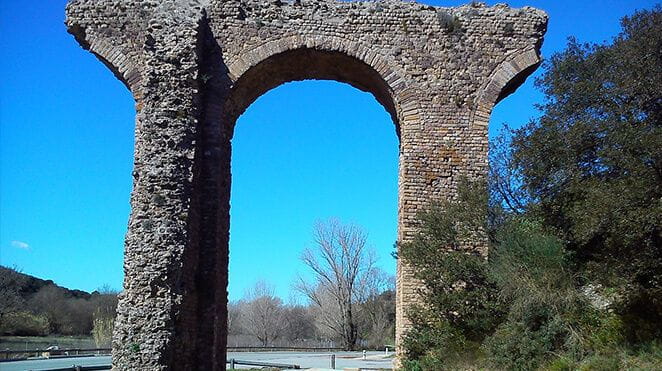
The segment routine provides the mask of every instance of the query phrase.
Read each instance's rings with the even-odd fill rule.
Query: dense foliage
[[[542,117],[514,133],[512,140],[513,160],[516,170],[522,174],[523,188],[536,202],[528,209],[546,225],[554,227],[577,257],[576,262],[582,265],[591,280],[597,280],[603,285],[622,288],[621,295],[628,296],[623,304],[629,307],[628,312],[650,322],[662,323],[662,123],[662,9],[659,5],[650,11],[640,12],[622,20],[623,31],[610,46],[579,45],[572,39],[565,51],[552,57],[543,76],[538,82],[547,98]],[[662,336],[660,325],[655,331],[645,336]],[[633,310],[642,308],[644,301],[649,308],[635,315]]]
[[[482,367],[490,369],[662,369],[662,227],[662,8],[658,5],[651,10],[639,12],[622,20],[623,31],[610,45],[583,45],[571,39],[566,50],[551,57],[537,83],[547,97],[540,118],[517,130],[507,132],[493,143],[490,156],[491,170],[488,184],[462,182],[455,200],[433,205],[421,217],[420,234],[411,242],[400,247],[400,257],[412,265],[427,287],[420,292],[425,302],[408,313],[414,326],[405,339],[406,369],[438,370]],[[479,246],[466,245],[470,241],[485,241],[488,253]]]

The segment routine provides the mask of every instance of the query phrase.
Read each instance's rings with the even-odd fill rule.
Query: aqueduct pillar
[[[487,125],[493,105],[516,89],[540,63],[539,50],[547,24],[546,14],[533,8],[512,9],[502,4],[490,8],[478,2],[451,9],[400,1],[340,2],[325,0],[160,0],[73,0],[67,6],[66,26],[81,45],[99,58],[131,91],[136,101],[135,154],[130,220],[125,245],[124,281],[113,340],[113,366],[122,370],[225,370],[225,357],[231,141],[235,120],[257,96],[284,82],[305,79],[330,79],[345,82],[372,93],[392,116],[400,139],[398,240],[407,241],[416,230],[415,213],[434,199],[453,197],[459,176],[484,177],[487,164]],[[406,307],[417,300],[417,284],[407,266],[399,264],[397,276],[397,339],[407,328]]]

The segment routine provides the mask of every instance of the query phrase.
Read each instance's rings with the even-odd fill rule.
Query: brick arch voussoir
[[[141,65],[131,57],[132,53],[121,46],[115,45],[104,38],[89,37],[92,40],[86,40],[89,44],[89,50],[110,69],[113,74],[131,91],[137,106],[140,106],[142,99],[142,89],[140,88],[143,77]]]
[[[535,48],[531,48],[513,53],[507,59],[497,66],[491,74],[486,83],[481,89],[475,102],[473,111],[470,120],[474,128],[479,128],[486,129],[489,123],[490,116],[494,106],[500,101],[512,93],[517,87],[523,83],[524,79],[538,67],[542,60]]]
[[[333,52],[339,52],[355,58],[371,67],[378,73],[388,86],[390,95],[396,110],[396,116],[400,130],[404,127],[420,127],[421,113],[420,103],[417,98],[421,95],[415,93],[416,89],[409,81],[405,72],[398,68],[397,64],[368,46],[361,42],[335,36],[319,37],[296,35],[292,35],[285,37],[266,41],[261,44],[246,51],[242,51],[238,56],[229,60],[227,64],[229,77],[234,83],[245,73],[253,67],[275,55],[289,51],[304,48]]]

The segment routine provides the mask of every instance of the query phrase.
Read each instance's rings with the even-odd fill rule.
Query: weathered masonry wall
[[[67,27],[81,45],[97,56],[131,90],[136,102],[135,157],[131,213],[125,247],[125,278],[113,342],[113,365],[120,370],[152,369],[225,370],[226,320],[231,140],[236,119],[259,95],[287,81],[307,79],[333,79],[372,93],[391,115],[400,140],[398,237],[404,242],[416,231],[415,213],[434,199],[453,197],[459,177],[484,177],[487,163],[487,125],[493,105],[516,89],[540,62],[539,52],[548,17],[534,8],[512,9],[504,5],[490,7],[477,3],[451,9],[400,1],[340,2],[322,0],[268,1],[244,0],[72,0],[67,6]],[[413,279],[411,270],[400,262],[397,275],[397,339],[407,330],[406,307],[417,300],[418,283]]]

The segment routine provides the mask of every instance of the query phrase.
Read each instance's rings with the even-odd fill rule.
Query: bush
[[[112,336],[114,325],[114,317],[108,315],[103,312],[101,308],[97,308],[94,314],[92,334],[97,347],[99,348],[110,347],[111,345]]]
[[[443,319],[441,319],[430,310],[427,310],[422,307],[412,307],[408,316],[412,323],[412,328],[403,339],[403,347],[405,350],[405,355],[408,360],[417,361],[410,364],[415,369],[414,365],[425,366],[424,369],[438,369],[443,368],[443,359],[447,365],[461,358],[466,349],[468,341],[461,331]]]
[[[524,216],[504,218],[495,235],[488,260],[478,254],[462,251],[463,228],[475,222],[464,222],[474,197],[465,197],[463,187],[457,201],[441,204],[421,216],[422,226],[420,234],[411,243],[403,245],[400,255],[416,269],[416,277],[425,281],[426,287],[421,292],[425,304],[412,309],[408,315],[413,326],[403,339],[405,354],[404,370],[439,370],[484,367],[514,370],[544,369],[549,370],[645,369],[656,362],[654,347],[633,355],[626,344],[627,326],[619,313],[593,308],[588,298],[579,288],[584,279],[576,273],[572,257],[561,240],[535,220]]]
[[[607,312],[590,311],[594,316],[584,324],[584,332],[588,334],[585,345],[586,349],[592,352],[600,352],[606,349],[616,349],[622,346],[625,342],[624,329],[624,325],[621,317],[615,314]],[[586,314],[585,318],[591,317],[590,314]]]
[[[451,369],[470,362],[475,366],[481,359],[497,369],[529,370],[548,365],[560,370],[583,357],[617,347],[623,342],[622,323],[616,314],[597,311],[577,288],[578,279],[571,268],[572,260],[562,241],[535,220],[521,216],[506,218],[495,233],[488,260],[478,254],[462,251],[462,244],[470,225],[479,230],[488,229],[471,218],[475,215],[466,210],[477,210],[480,198],[475,194],[481,189],[478,185],[465,184],[460,189],[458,200],[435,206],[427,213],[421,215],[422,226],[420,234],[411,243],[402,245],[401,256],[416,269],[416,277],[425,282],[424,305],[415,308],[408,314],[413,326],[403,340],[406,358],[409,362],[404,364],[406,369]]]
[[[508,320],[483,344],[489,361],[494,367],[521,370],[537,368],[547,363],[561,369],[572,359],[578,359],[599,349],[616,346],[621,340],[620,333],[621,325],[617,317],[612,314],[595,310],[577,288],[577,279],[570,268],[570,256],[567,252],[562,241],[547,231],[537,221],[518,216],[506,223],[498,234],[498,243],[494,248],[490,267],[493,277],[499,288],[502,298],[509,303]],[[565,355],[560,360],[559,355]]]
[[[619,358],[614,356],[600,355],[596,355],[585,360],[579,367],[578,370],[583,371],[617,371],[621,370],[621,363]]]
[[[499,324],[503,314],[502,303],[499,299],[497,289],[489,274],[488,263],[479,246],[467,246],[467,241],[482,241],[487,244],[487,226],[484,219],[487,203],[484,183],[473,183],[463,180],[460,185],[457,199],[433,205],[428,211],[419,215],[421,222],[420,232],[411,242],[400,245],[399,256],[414,268],[415,276],[425,284],[425,288],[419,292],[427,306],[438,321],[444,321],[455,328],[466,338],[473,341],[479,341]]]
[[[570,371],[575,370],[575,361],[563,356],[555,359],[547,365],[544,369],[550,371]]]
[[[510,219],[497,234],[497,244],[492,247],[490,269],[494,280],[499,287],[501,294],[509,300],[525,300],[516,304],[522,309],[532,301],[547,303],[565,300],[557,295],[558,291],[575,292],[573,274],[568,268],[567,260],[568,254],[565,249],[563,242],[552,234],[545,231],[541,224],[536,221],[521,217]]]
[[[0,332],[7,335],[28,336],[44,336],[48,334],[50,326],[47,318],[42,315],[36,315],[26,311],[21,311],[19,312],[14,312],[6,315],[2,322],[2,326]]]
[[[518,322],[507,322],[498,328],[494,335],[486,340],[484,346],[489,363],[498,369],[521,370],[528,370],[535,369],[553,356],[558,351],[564,347],[568,334],[565,324],[557,318],[551,319],[541,319],[535,331],[529,324]]]

